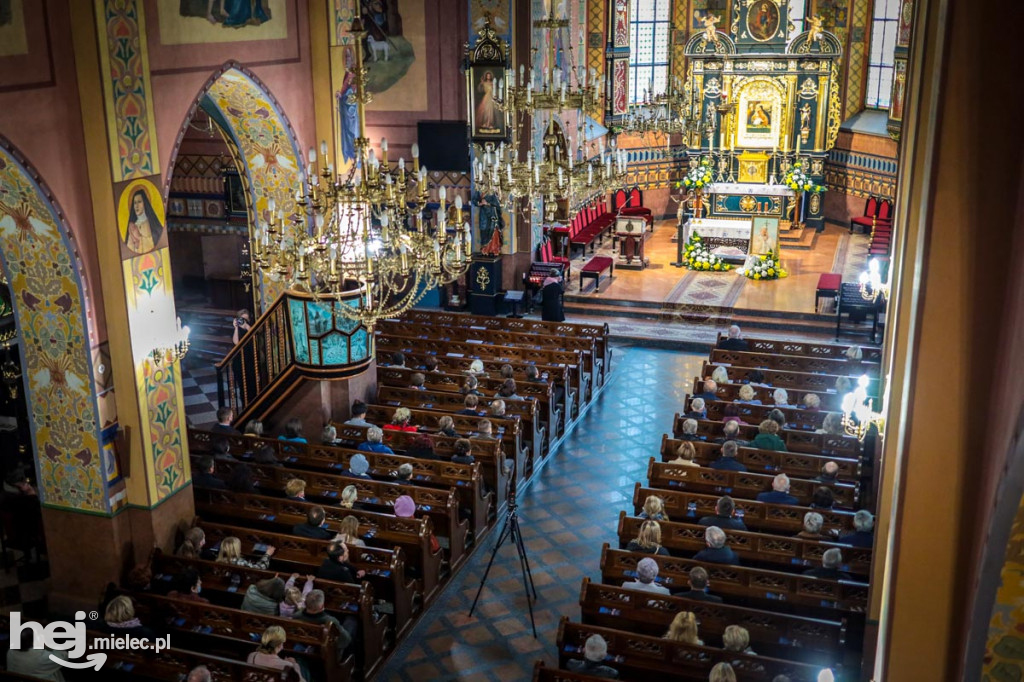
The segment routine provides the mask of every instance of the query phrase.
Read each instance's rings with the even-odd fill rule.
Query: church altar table
[[[766,196],[793,196],[793,190],[783,185],[756,184],[746,183],[710,183],[707,187],[707,192],[712,195],[717,194],[752,194]]]
[[[775,217],[780,219],[780,229],[787,229],[791,211],[794,205],[794,191],[784,185],[757,184],[753,183],[719,183],[710,183],[705,190],[710,199],[707,204],[709,218],[751,218],[757,216]]]
[[[687,221],[684,226],[684,241],[689,241],[691,234],[696,232],[707,245],[714,254],[727,259],[741,259],[748,254],[751,231],[751,218],[695,218]]]

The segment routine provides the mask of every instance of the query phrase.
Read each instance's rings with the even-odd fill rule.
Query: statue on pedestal
[[[480,235],[481,253],[488,255],[496,255],[500,253],[503,242],[504,219],[502,214],[500,201],[497,196],[493,194],[483,195],[477,194],[476,201],[478,209],[478,227]]]

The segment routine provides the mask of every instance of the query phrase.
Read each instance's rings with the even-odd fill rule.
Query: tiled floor
[[[198,363],[187,363],[182,366],[182,389],[185,406],[186,415],[191,424],[197,427],[216,423],[216,412],[218,404],[216,371],[212,366]]]
[[[497,536],[493,532],[399,647],[377,680],[529,680],[535,659],[556,663],[555,638],[560,615],[579,619],[578,596],[582,577],[598,578],[601,543],[614,541],[619,510],[630,508],[634,482],[645,478],[649,458],[658,452],[662,433],[667,431],[704,356],[644,348],[619,347],[615,349],[614,371],[603,393],[520,499],[520,523],[539,598],[534,608],[538,639],[532,636],[517,555],[510,541],[501,547],[473,618],[467,615]]]

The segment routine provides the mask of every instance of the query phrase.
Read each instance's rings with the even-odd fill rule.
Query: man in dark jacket
[[[759,502],[774,504],[797,505],[800,501],[794,496],[789,494],[790,486],[790,482],[789,478],[786,474],[782,473],[775,476],[772,483],[773,490],[769,492],[763,492],[758,494],[756,498]]]
[[[325,511],[321,506],[317,505],[309,508],[306,522],[294,525],[292,529],[292,534],[302,537],[316,539],[331,539],[336,534],[324,527]]]
[[[707,592],[709,580],[706,569],[700,566],[696,566],[690,570],[688,576],[690,589],[687,591],[682,591],[675,594],[677,596],[693,600],[714,603],[722,603],[722,598]]]
[[[718,499],[716,505],[716,514],[703,517],[699,520],[699,524],[706,527],[712,526],[716,526],[723,529],[742,531],[748,530],[742,520],[734,518],[735,508],[734,500],[728,496],[723,496]]]
[[[215,462],[213,457],[208,456],[204,456],[199,459],[198,466],[198,470],[193,473],[193,485],[196,487],[212,489],[226,489],[226,483],[214,474],[215,468]]]
[[[839,570],[843,561],[841,550],[837,548],[832,548],[825,551],[822,556],[822,566],[805,571],[803,575],[819,578],[834,580],[854,580],[850,575]]]
[[[710,463],[709,467],[713,469],[720,470],[747,472],[747,467],[735,458],[738,453],[738,444],[734,441],[727,441],[722,445],[721,456],[717,459]]]
[[[334,627],[338,633],[338,653],[342,654],[349,646],[353,640],[359,622],[354,617],[346,617],[344,624],[333,616],[325,612],[325,593],[319,589],[312,589],[305,599],[305,607],[294,616],[294,620],[321,625],[328,625]]]
[[[724,350],[741,351],[745,351],[749,350],[749,345],[747,341],[741,338],[741,329],[738,325],[733,325],[728,329],[728,337],[718,342],[717,347]]]
[[[240,435],[240,432],[230,425],[234,417],[233,409],[229,407],[222,407],[217,410],[217,424],[213,426],[210,430],[217,433],[232,435]]]
[[[705,537],[707,548],[697,553],[694,557],[694,561],[735,565],[739,565],[739,560],[734,551],[730,548],[725,546],[726,542],[726,536],[724,531],[720,528],[716,526],[706,528]]]
[[[332,543],[328,552],[328,556],[323,562],[317,573],[318,578],[348,583],[355,583],[365,575],[365,571],[357,569],[349,563],[349,550],[346,544],[342,542]]]
[[[865,548],[872,548],[874,543],[873,526],[873,516],[866,510],[858,510],[854,516],[853,523],[855,531],[852,533],[845,534],[839,537],[836,542],[856,547]]]

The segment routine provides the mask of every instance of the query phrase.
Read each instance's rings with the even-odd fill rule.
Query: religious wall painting
[[[626,0],[614,0],[612,7],[612,42],[614,47],[619,48],[624,47],[628,48],[630,43],[629,38],[629,2]]]
[[[288,34],[286,0],[177,0],[157,0],[160,40],[163,45],[178,45],[284,39]]]
[[[364,67],[367,71],[366,91],[373,94],[373,99],[367,106],[367,111],[423,111],[427,110],[426,37],[425,0],[358,0],[366,33],[362,43]],[[343,59],[344,55],[338,55],[335,59]]]
[[[24,0],[0,0],[0,57],[28,54],[29,48],[24,13]]]
[[[746,28],[749,35],[755,40],[764,42],[772,39],[779,30],[780,18],[779,6],[771,0],[757,0],[748,7],[746,18]]]
[[[729,12],[730,14],[729,0],[692,0],[691,25],[692,30],[702,30],[705,26],[705,20],[710,16],[717,20],[716,25],[727,31]]]
[[[504,79],[504,65],[473,64],[469,69],[470,81],[472,89],[472,110],[470,114],[471,137],[476,141],[504,141],[508,135],[506,114],[499,106],[505,86]]]
[[[770,134],[772,129],[772,102],[768,100],[759,100],[753,99],[746,102],[745,128],[746,134]]]
[[[898,58],[894,62],[892,93],[889,114],[889,119],[896,121],[902,121],[904,108],[906,80],[907,59]]]
[[[122,259],[144,254],[167,246],[167,232],[165,228],[164,208],[161,194],[150,180],[140,179],[128,183],[122,191],[118,203],[118,226],[121,244]]]
[[[740,79],[734,82],[734,92],[738,92],[738,102],[737,111],[740,118],[737,128],[735,144],[739,147],[769,149],[778,145],[782,129],[782,113],[785,109],[784,105],[786,89],[784,84],[772,78],[760,78]]]
[[[470,36],[471,44],[476,41],[476,36],[484,26],[485,22],[489,20],[491,25],[498,34],[506,38],[511,35],[511,19],[512,15],[511,0],[470,0]]]
[[[913,0],[903,0],[900,11],[899,25],[896,46],[909,47],[912,32],[913,14],[914,10],[913,5]]]
[[[753,255],[763,255],[770,252],[777,253],[779,246],[779,218],[756,216],[752,218],[749,253]]]

